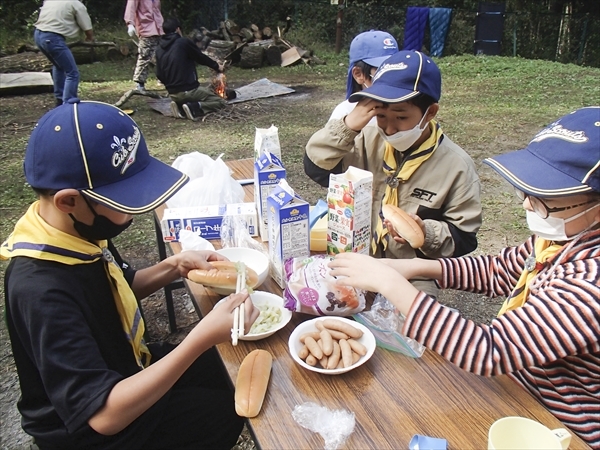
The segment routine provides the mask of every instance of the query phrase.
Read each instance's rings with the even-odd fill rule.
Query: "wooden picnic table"
[[[297,405],[312,402],[332,410],[341,409],[355,413],[356,427],[342,448],[353,449],[407,449],[413,435],[418,434],[447,439],[449,449],[487,449],[487,432],[492,423],[505,416],[523,416],[538,421],[552,429],[565,426],[529,393],[505,375],[489,378],[478,376],[460,369],[432,351],[426,350],[421,358],[412,358],[378,347],[371,359],[361,366],[345,374],[333,376],[308,371],[295,363],[288,351],[288,339],[297,324],[314,316],[295,313],[287,326],[270,337],[259,341],[240,341],[236,347],[228,341],[216,347],[233,385],[241,362],[250,351],[258,348],[268,350],[273,355],[273,365],[268,390],[260,413],[256,418],[247,419],[247,425],[259,449],[324,449],[324,440],[320,435],[302,427],[293,419],[292,412]],[[203,286],[184,280],[185,285],[199,312],[205,316],[222,297]],[[253,178],[253,160],[227,161],[235,179]],[[266,291],[281,295],[281,288],[269,277],[257,290]],[[574,434],[569,449],[581,449],[590,448]],[[253,201],[253,184],[245,187],[247,201]],[[181,250],[178,243],[171,243],[171,248],[176,253]],[[219,248],[219,241],[212,242]]]

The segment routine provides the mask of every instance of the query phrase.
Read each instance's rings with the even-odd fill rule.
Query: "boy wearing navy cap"
[[[235,413],[233,395],[224,380],[224,373],[211,347],[229,339],[234,307],[245,301],[248,329],[258,315],[245,293],[231,296],[224,307],[209,313],[176,348],[144,342],[144,325],[137,301],[197,268],[211,269],[210,261],[224,259],[214,252],[183,252],[148,268],[136,271],[124,263],[110,241],[130,225],[134,214],[149,212],[167,200],[187,182],[187,176],[150,156],[142,133],[134,121],[117,108],[107,104],[73,99],[43,116],[32,133],[26,149],[24,165],[26,179],[39,195],[0,248],[0,257],[11,260],[5,275],[6,319],[21,388],[20,410],[23,427],[41,449],[124,448],[232,448],[244,424]]]
[[[351,95],[348,101],[356,103],[356,107],[343,118],[329,121],[325,127],[313,135],[306,146],[305,169],[307,175],[323,186],[328,186],[330,173],[342,173],[352,166],[373,172],[372,243],[371,254],[377,257],[402,258],[424,257],[429,258],[459,256],[473,251],[477,245],[476,234],[481,224],[480,184],[473,161],[462,149],[448,138],[434,119],[439,109],[438,101],[441,95],[441,75],[438,67],[428,56],[416,51],[400,51],[387,58],[374,75],[372,86]],[[397,205],[415,218],[425,234],[425,244],[415,251],[402,238],[398,237],[389,223],[384,223],[381,211],[382,204]],[[435,297],[439,288],[431,281],[414,281],[419,287]],[[367,126],[374,117],[378,126]]]
[[[381,292],[406,318],[402,333],[416,340],[465,370],[484,376],[507,374],[541,401],[554,415],[575,432],[593,448],[600,448],[600,250],[600,106],[580,109],[559,119],[537,134],[525,149],[484,160],[513,186],[526,212],[527,222],[533,235],[521,245],[503,249],[498,255],[432,260],[377,260],[364,255],[341,254],[330,264],[333,276],[345,276],[343,283],[354,287]],[[499,315],[490,325],[477,325],[414,287],[406,280],[423,276],[436,279],[442,288],[473,292],[493,297],[506,296]]]

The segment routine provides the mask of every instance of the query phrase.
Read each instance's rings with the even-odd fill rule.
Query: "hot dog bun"
[[[239,416],[252,418],[258,415],[262,406],[268,385],[272,364],[272,356],[267,350],[257,349],[248,354],[242,362],[237,376],[235,390],[235,406],[236,412]]]
[[[214,267],[210,270],[196,269],[188,271],[188,279],[192,281],[208,287],[231,289],[235,290],[237,282],[238,273],[236,263],[231,261],[214,261],[209,263]],[[247,286],[253,289],[258,285],[258,276],[256,272],[246,265],[246,282]]]
[[[397,234],[399,235],[407,241],[411,247],[417,249],[423,246],[425,237],[422,230],[415,220],[410,217],[405,211],[396,206],[387,204],[382,206],[382,212],[384,217],[391,222]]]

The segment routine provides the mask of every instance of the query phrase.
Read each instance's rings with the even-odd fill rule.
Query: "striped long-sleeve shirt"
[[[537,397],[554,415],[575,432],[594,449],[600,448],[600,229],[585,234],[564,246],[538,274],[532,282],[528,299],[524,306],[508,312],[491,321],[490,325],[481,325],[465,319],[458,313],[442,305],[426,294],[421,292],[412,306],[406,319],[403,332],[463,369],[484,376],[507,374]],[[442,287],[478,293],[492,297],[509,295],[523,270],[526,259],[531,253],[536,238],[532,237],[522,245],[504,249],[496,256],[487,256],[440,259],[443,269]]]

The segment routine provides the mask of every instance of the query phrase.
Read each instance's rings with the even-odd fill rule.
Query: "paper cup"
[[[488,436],[488,450],[566,450],[571,440],[571,435],[566,429],[562,428],[552,430],[538,422],[524,417],[505,417],[494,422],[490,428]]]

